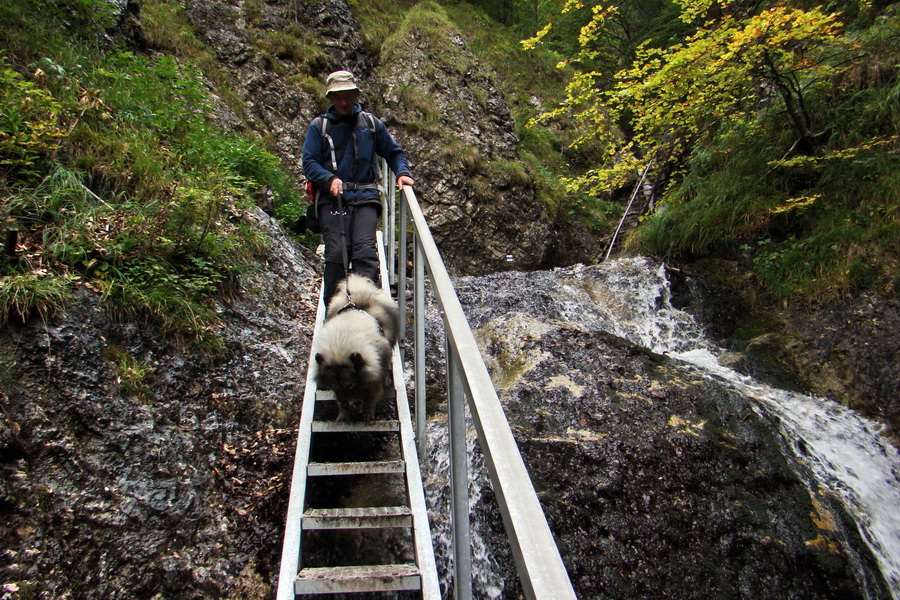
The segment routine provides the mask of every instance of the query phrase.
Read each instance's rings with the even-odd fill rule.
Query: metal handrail
[[[653,162],[653,158],[651,157],[640,177],[639,181],[638,181],[623,214],[613,235],[611,238],[604,260],[609,260],[613,247],[620,232],[625,222],[626,218],[639,191],[645,180]]]
[[[451,419],[458,425],[451,427],[451,482],[453,486],[454,540],[459,540],[454,549],[455,562],[456,600],[471,598],[471,559],[468,544],[468,499],[465,472],[465,427],[458,424],[467,400],[515,560],[525,596],[530,599],[555,600],[576,599],[575,593],[483,359],[447,271],[413,190],[408,186],[403,188],[399,210],[399,279],[398,290],[401,309],[405,309],[406,299],[405,279],[407,255],[406,238],[407,216],[411,217],[415,241],[414,278],[416,405],[417,434],[419,438],[419,456],[424,457],[424,412],[424,273],[427,268],[435,298],[443,314],[448,350],[448,401],[451,405]],[[388,231],[386,238],[394,241],[394,232]]]

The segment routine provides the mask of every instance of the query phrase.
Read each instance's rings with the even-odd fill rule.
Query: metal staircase
[[[415,441],[412,428],[399,348],[395,346],[392,359],[393,389],[385,389],[385,398],[375,420],[366,422],[335,422],[334,396],[331,392],[317,390],[314,377],[315,367],[311,356],[301,415],[277,597],[281,600],[330,594],[359,593],[412,592],[414,597],[430,600],[441,598]],[[379,544],[379,536],[391,538],[390,547],[400,547],[400,560],[384,561],[385,556],[354,556],[350,553],[328,559],[342,564],[318,564],[305,558],[304,543],[312,538],[308,545],[338,547],[337,543],[324,536],[328,531],[359,535],[349,546]],[[358,506],[360,499],[348,498],[356,487],[376,487],[380,485],[398,495],[388,504]],[[312,506],[311,490],[320,484],[328,493],[318,495],[325,496],[329,506]],[[324,308],[320,299],[313,344],[324,320]],[[379,237],[383,282],[389,281],[384,266],[384,255]]]
[[[426,453],[425,350],[425,275],[443,319],[450,465],[452,556],[441,557],[447,562],[454,600],[472,600],[474,580],[470,538],[466,432],[467,410],[475,429],[516,566],[524,597],[530,600],[575,600],[576,596],[502,406],[414,191],[408,185],[398,194],[392,176],[383,163],[385,196],[383,214],[389,253],[385,261],[385,242],[380,232],[377,239],[383,285],[396,284],[400,314],[400,339],[406,341],[407,265],[413,265],[411,343],[416,429],[414,436],[399,347],[393,348],[393,390],[386,390],[391,410],[366,423],[336,423],[333,397],[315,390],[315,359],[310,357],[297,443],[277,593],[278,600],[326,594],[347,594],[352,597],[438,600],[441,596],[418,458]],[[364,543],[357,539],[349,545],[365,551],[343,553],[342,540],[327,540],[319,536],[330,534],[360,536],[365,532],[382,536]],[[314,337],[319,335],[325,312],[320,298]],[[329,561],[320,560],[324,550],[337,550],[328,553]],[[394,498],[383,495],[384,488],[394,491]],[[384,549],[398,550],[389,560]]]

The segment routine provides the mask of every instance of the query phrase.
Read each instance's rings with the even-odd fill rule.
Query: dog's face
[[[317,383],[319,388],[335,391],[352,391],[363,384],[360,376],[360,372],[364,364],[360,354],[356,353],[351,354],[348,360],[334,362],[327,361],[323,354],[317,353],[315,357],[318,367]]]
[[[317,385],[320,389],[333,391],[341,414],[346,417],[357,416],[361,414],[367,393],[366,384],[362,375],[364,362],[360,354],[354,353],[349,356],[349,360],[336,362],[327,361],[321,353],[317,353],[315,357],[318,366],[316,379]]]

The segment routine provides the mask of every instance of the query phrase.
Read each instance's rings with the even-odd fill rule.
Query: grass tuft
[[[33,315],[36,315],[45,321],[48,317],[57,312],[63,311],[72,299],[72,295],[68,278],[54,276],[34,271],[33,272],[4,274],[0,283],[0,324],[14,321],[23,322]]]

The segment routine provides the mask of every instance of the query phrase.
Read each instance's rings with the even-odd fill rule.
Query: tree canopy
[[[900,114],[886,107],[900,95],[897,73],[900,21],[893,12],[868,5],[845,6],[841,14],[816,5],[734,0],[676,0],[668,5],[680,25],[667,24],[642,13],[631,0],[564,1],[560,15],[581,11],[583,21],[575,47],[560,63],[574,70],[563,103],[534,119],[534,124],[568,120],[579,132],[573,146],[601,148],[596,164],[563,180],[568,192],[622,197],[648,165],[657,207],[632,238],[632,247],[671,257],[689,258],[716,253],[751,256],[758,273],[781,295],[815,294],[828,279],[836,290],[876,285],[887,291],[896,290],[897,245],[889,240],[900,233],[897,178]],[[547,42],[553,36],[555,20],[522,43],[528,49]],[[873,211],[888,218],[876,226],[859,216]]]
[[[662,48],[654,46],[652,37],[637,45],[632,63],[614,74],[606,87],[602,83],[610,76],[594,68],[600,55],[609,50],[610,31],[620,29],[616,18],[622,10],[617,4],[599,3],[592,7],[592,19],[581,28],[578,52],[567,61],[581,68],[568,85],[568,98],[562,106],[541,116],[544,120],[571,114],[582,129],[576,145],[592,140],[602,140],[609,162],[571,181],[575,186],[597,194],[622,185],[652,159],[662,169],[678,168],[695,144],[710,138],[730,122],[753,122],[762,111],[784,110],[797,137],[797,146],[809,151],[824,136],[809,109],[806,97],[815,87],[826,85],[842,70],[849,68],[844,58],[850,45],[840,34],[841,27],[835,16],[816,8],[808,10],[779,6],[748,13],[735,2],[716,5],[714,11],[707,0],[682,0],[680,19],[697,30],[683,40]],[[549,33],[552,23],[524,44],[531,46]],[[568,0],[562,11],[572,10],[584,3]]]

